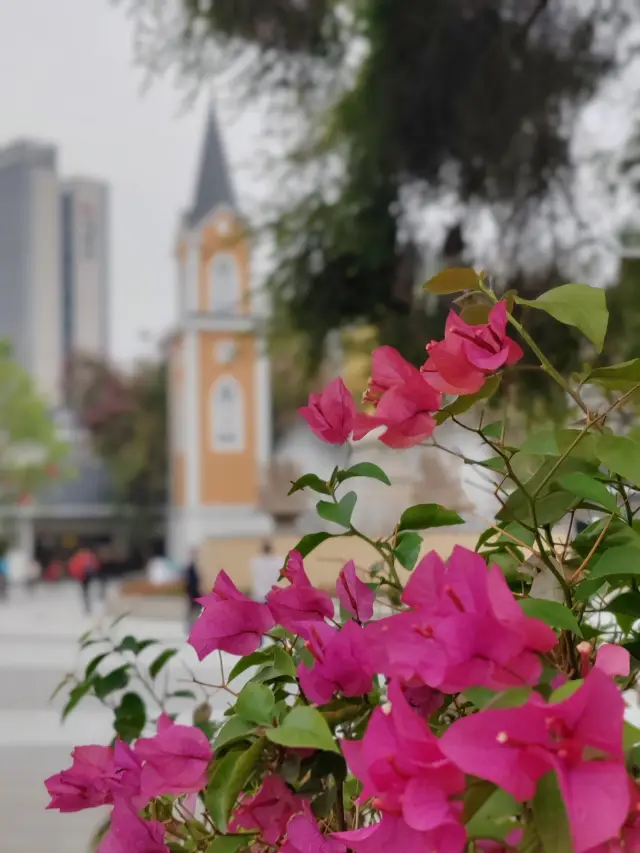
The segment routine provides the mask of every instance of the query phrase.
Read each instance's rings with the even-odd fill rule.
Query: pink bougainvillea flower
[[[432,624],[418,613],[410,611],[398,613],[392,616],[370,622],[364,629],[369,648],[371,665],[375,673],[380,673],[390,678],[396,678],[406,682],[420,683],[437,688],[444,680],[448,663],[446,652],[434,638]]]
[[[629,780],[631,806],[629,812],[617,838],[613,838],[589,850],[588,853],[630,853],[640,850],[640,791],[636,782]]]
[[[333,618],[334,612],[333,602],[329,594],[314,587],[309,580],[304,568],[301,556],[298,552],[292,551],[288,558],[286,566],[282,573],[283,577],[290,582],[290,586],[286,587],[273,586],[267,597],[266,601],[275,621],[289,631],[306,636],[305,624],[311,622],[323,622],[328,618]]]
[[[134,806],[142,808],[148,802],[141,790],[142,783],[141,779],[142,761],[128,744],[118,739],[115,744],[113,754],[113,762],[114,768],[111,783],[114,799],[121,797],[129,799]]]
[[[286,829],[286,841],[280,849],[281,853],[346,853],[346,845],[335,838],[321,832],[309,806],[305,804],[305,811],[291,818]]]
[[[481,686],[498,690],[521,684],[534,684],[539,678],[542,666],[538,656],[556,646],[557,639],[552,629],[540,621],[526,616],[513,597],[499,568],[488,568],[480,555],[457,545],[446,564],[434,553],[427,555],[416,568],[403,593],[402,599],[412,610],[372,623],[366,628],[370,641],[372,658],[383,675],[414,684],[419,682],[445,693],[455,693],[471,686]]]
[[[279,776],[271,775],[265,778],[259,791],[254,795],[245,795],[236,809],[229,827],[231,832],[236,832],[240,829],[258,830],[263,841],[268,844],[275,845],[284,834],[288,823],[293,815],[303,811],[304,807],[304,801],[293,793],[283,780]]]
[[[135,748],[136,755],[144,762],[142,773],[142,790],[149,800],[161,794],[181,795],[187,793],[197,793],[207,785],[207,768],[213,756],[210,744],[204,732],[195,727],[176,724],[164,713],[158,720],[158,730],[155,737],[138,739]]]
[[[595,668],[600,670],[611,677],[620,676],[627,677],[630,673],[630,655],[628,651],[622,647],[616,644],[604,643],[598,650],[596,655]]]
[[[408,704],[398,683],[392,682],[388,690],[392,710],[388,713],[381,708],[375,709],[362,741],[342,740],[341,746],[350,769],[363,783],[361,802],[373,797],[376,805],[383,813],[400,814],[408,826],[419,832],[432,831],[445,824],[459,825],[460,802],[452,798],[464,791],[464,775],[441,752],[437,738],[433,735],[428,725]]]
[[[476,842],[477,849],[485,853],[515,853],[517,846],[521,843],[524,833],[522,829],[515,829],[507,835],[504,841],[497,841],[488,839],[482,840]]]
[[[361,623],[366,622],[373,616],[375,592],[357,577],[354,560],[350,560],[341,570],[336,585],[336,592],[343,609]]]
[[[124,800],[118,800],[111,815],[111,823],[110,828],[102,840],[96,853],[170,853],[164,839],[165,831],[163,824],[158,821],[146,821],[140,818],[133,807]]]
[[[373,375],[364,399],[374,404],[376,411],[374,415],[360,413],[356,417],[354,429],[354,439],[358,440],[382,425],[388,428],[379,440],[393,449],[407,448],[423,442],[434,432],[436,422],[432,415],[441,406],[441,395],[430,386],[417,368],[404,360],[397,351],[390,347],[381,347],[373,353]]]
[[[404,359],[396,349],[390,346],[382,346],[373,351],[371,361],[372,373],[367,390],[363,396],[363,401],[377,405],[384,394],[392,388],[409,384],[415,379],[416,368]]]
[[[472,394],[480,390],[487,376],[506,365],[512,365],[524,356],[521,347],[506,335],[508,313],[505,301],[501,301],[491,309],[487,325],[470,326],[451,310],[445,328],[445,336],[442,341],[430,343],[427,347],[429,357],[423,368],[423,373],[433,387],[445,393],[456,394]]]
[[[297,550],[291,550],[288,554],[284,567],[281,572],[281,577],[287,580],[292,584],[300,586],[312,586],[311,582],[308,577],[305,569],[302,555]]]
[[[444,694],[428,686],[414,680],[410,680],[406,682],[401,682],[402,692],[409,705],[422,717],[427,718],[434,712],[441,707],[444,701]]]
[[[297,673],[302,689],[307,697],[316,704],[327,704],[337,692],[347,697],[352,697],[364,695],[373,689],[373,684],[367,644],[363,628],[352,621],[348,621],[339,632],[325,623],[312,623],[308,625],[309,636],[306,645],[316,661],[311,669],[303,663],[299,665]]]
[[[349,849],[359,853],[389,853],[389,851],[401,851],[405,853],[461,853],[466,843],[466,834],[464,828],[458,823],[443,824],[432,830],[421,831],[414,829],[405,822],[401,815],[392,813],[385,813],[379,823],[358,830],[336,833],[334,837],[345,843]]]
[[[617,836],[629,812],[630,797],[623,753],[622,733],[625,705],[621,694],[611,678],[594,668],[576,693],[562,702],[547,704],[537,694],[522,707],[504,710],[489,710],[458,720],[445,732],[440,742],[443,753],[464,772],[494,782],[520,801],[530,800],[534,796],[537,781],[550,770],[556,772],[570,823],[575,853],[580,853]]]
[[[203,611],[192,627],[188,641],[194,648],[201,661],[217,649],[238,655],[249,654],[258,649],[262,641],[262,636],[276,625],[267,605],[251,601],[238,590],[226,573],[222,570],[218,575],[212,592],[197,600],[203,606]]]
[[[77,746],[72,753],[72,767],[52,776],[45,781],[46,788],[51,797],[48,809],[57,809],[62,812],[75,812],[85,809],[113,803],[114,754],[112,748],[98,745]]]
[[[325,442],[333,444],[342,444],[347,441],[353,430],[356,414],[355,404],[351,395],[341,378],[336,378],[326,386],[321,393],[312,393],[309,398],[308,405],[299,409],[299,413],[307,422],[312,431]]]

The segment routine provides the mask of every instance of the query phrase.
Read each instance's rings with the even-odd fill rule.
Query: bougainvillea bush
[[[351,521],[356,499],[347,481],[358,476],[389,483],[383,470],[367,462],[333,473],[327,482],[309,473],[291,486],[318,493],[318,514],[343,532],[306,535],[288,556],[280,580],[263,602],[252,601],[221,571],[188,638],[201,661],[224,651],[239,658],[222,685],[231,702],[221,722],[212,722],[206,705],[197,706],[191,726],[176,722],[171,703],[194,692],[159,693],[160,674],[175,650],[163,650],[145,670],[139,661],[152,640],[84,638],[83,644],[106,643],[71,687],[65,714],[90,694],[114,708],[114,743],[76,747],[71,767],[46,781],[52,808],[65,812],[107,805],[111,816],[99,846],[100,853],[237,853],[358,853],[565,852],[640,851],[639,731],[626,718],[640,667],[640,524],[636,519],[640,486],[640,435],[633,429],[622,434],[616,415],[640,393],[640,360],[604,367],[593,366],[607,331],[605,292],[582,285],[563,285],[529,303],[512,292],[498,299],[485,276],[470,270],[447,270],[427,285],[433,293],[459,293],[440,341],[428,343],[426,361],[420,371],[387,346],[372,353],[371,379],[360,410],[339,378],[300,411],[315,434],[337,445],[375,431],[381,442],[396,450],[434,442],[449,420],[477,434],[490,452],[477,462],[492,480],[501,509],[472,549],[457,546],[450,555],[421,554],[423,530],[463,522],[455,513],[433,503],[408,507],[386,539],[370,540]],[[569,426],[536,428],[517,446],[511,443],[509,422],[490,413],[503,410],[498,391],[527,350],[567,393]],[[591,362],[580,375],[562,377],[523,326],[529,311],[545,311],[557,321],[558,336],[568,324],[582,331]],[[365,538],[379,555],[368,572],[348,561],[338,576],[334,596],[313,586],[304,567],[306,555],[334,535]],[[158,706],[157,712],[130,687],[139,677]],[[591,521],[577,533],[577,518]],[[119,663],[105,675],[105,660]],[[462,416],[475,405],[478,417]]]

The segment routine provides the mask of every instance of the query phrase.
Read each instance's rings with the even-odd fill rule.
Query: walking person
[[[187,626],[189,632],[200,613],[201,607],[197,600],[201,597],[201,581],[197,563],[198,557],[198,548],[192,548],[190,554],[190,559],[184,573],[185,587],[185,591],[187,598],[188,607],[187,614]]]
[[[93,580],[98,579],[100,569],[100,565],[98,560],[94,553],[88,548],[81,548],[68,560],[68,573],[80,583],[84,608],[87,615],[91,615],[91,599],[90,590]]]
[[[0,545],[0,600],[5,600],[8,596],[9,574],[9,563],[6,545]]]
[[[251,563],[252,584],[253,590],[253,597],[255,601],[264,602],[272,586],[277,583],[283,564],[283,559],[274,554],[272,546],[269,541],[263,541],[260,553],[254,557]]]

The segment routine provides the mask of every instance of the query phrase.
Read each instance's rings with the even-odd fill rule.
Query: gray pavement
[[[88,628],[107,621],[98,617],[88,618],[82,614],[77,588],[69,587],[43,587],[31,598],[16,590],[8,602],[0,602],[0,853],[87,853],[91,835],[105,817],[97,810],[68,815],[46,811],[47,796],[43,784],[45,778],[70,764],[69,753],[75,744],[106,743],[112,738],[111,712],[94,700],[82,705],[63,725],[60,721],[61,696],[53,704],[49,700],[54,687],[67,673],[83,667],[96,650],[94,646],[81,657],[76,640]],[[186,682],[194,673],[198,680],[211,684],[220,684],[220,669],[216,659],[199,664],[192,649],[184,644],[184,626],[179,623],[124,619],[113,631],[121,637],[129,633],[139,638],[158,638],[163,644],[180,647],[180,652],[167,668],[166,678],[170,688],[190,688]],[[215,715],[219,716],[227,703],[226,694],[220,691],[195,687],[204,697],[207,693]],[[191,703],[177,701],[169,708],[188,717]],[[143,662],[149,663],[163,647],[153,647],[144,653]],[[233,664],[233,659],[225,655],[224,666],[227,672]],[[150,698],[152,713],[159,713]]]

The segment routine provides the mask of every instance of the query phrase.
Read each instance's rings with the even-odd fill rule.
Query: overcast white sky
[[[186,112],[182,95],[167,81],[158,82],[142,94],[143,74],[133,63],[133,25],[121,8],[115,8],[106,0],[0,0],[0,147],[15,137],[33,137],[58,144],[61,169],[65,175],[81,174],[107,180],[112,187],[112,239],[111,350],[119,361],[149,350],[140,333],[158,334],[174,321],[176,300],[172,252],[178,214],[189,202],[197,168],[206,110],[205,97]],[[240,198],[251,194],[260,118],[250,113],[230,120],[228,94],[216,91]]]

